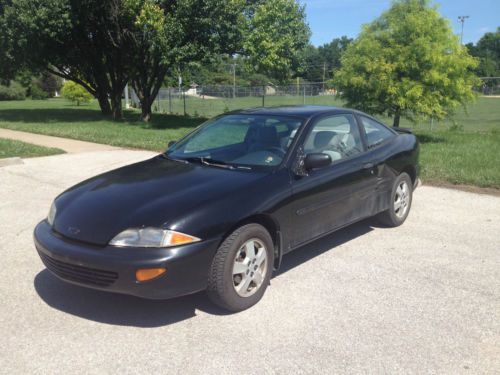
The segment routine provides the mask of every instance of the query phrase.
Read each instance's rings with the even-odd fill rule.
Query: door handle
[[[370,169],[374,168],[375,164],[374,166],[374,163],[369,162],[364,164],[363,165],[363,169],[367,170]]]

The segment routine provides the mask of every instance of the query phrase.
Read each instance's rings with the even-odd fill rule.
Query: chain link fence
[[[234,110],[255,107],[265,107],[283,105],[319,105],[342,106],[342,102],[339,98],[335,89],[330,88],[323,82],[305,83],[279,86],[275,85],[239,86],[233,85],[205,85],[201,86],[193,85],[189,88],[167,87],[161,89],[152,107],[153,112],[160,113],[167,113],[209,118],[219,114]],[[495,96],[500,94],[500,77],[483,77],[481,86],[474,88],[479,95]],[[131,105],[136,108],[140,107],[139,101],[133,90],[130,90]]]
[[[476,88],[476,90],[479,94],[487,96],[496,95],[494,96],[500,95],[500,77],[481,77],[482,84],[481,86]]]
[[[159,93],[152,107],[153,112],[180,114],[208,118],[226,112],[243,108],[275,106],[282,105],[341,105],[335,90],[326,88],[324,83],[299,84],[282,86],[270,85],[248,86],[222,85],[206,85],[202,86],[192,85],[188,90],[176,87],[168,87],[160,89]],[[131,89],[131,106],[137,108],[141,105],[135,93]]]

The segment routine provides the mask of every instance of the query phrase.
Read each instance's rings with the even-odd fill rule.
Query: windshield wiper
[[[220,167],[221,168],[231,169],[235,169],[235,166],[234,166],[223,161],[217,160],[211,158],[203,157],[189,157],[184,159],[185,160],[193,162],[198,162],[204,165]]]

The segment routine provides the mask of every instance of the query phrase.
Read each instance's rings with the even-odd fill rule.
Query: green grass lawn
[[[424,183],[437,184],[445,183],[471,185],[482,187],[491,187],[500,189],[500,131],[471,133],[461,132],[428,132],[416,131],[421,144],[420,164],[422,169],[421,176]]]
[[[152,121],[147,124],[138,121],[138,112],[125,111],[125,117],[124,121],[114,122],[103,118],[95,102],[89,105],[75,106],[61,98],[41,101],[27,101],[0,102],[0,127],[16,130],[75,139],[117,146],[152,150],[159,151],[165,149],[169,141],[178,139],[201,123],[203,119],[169,115],[160,115],[154,116]]]
[[[170,140],[177,140],[200,124],[204,119],[163,114],[156,114],[151,123],[145,124],[138,121],[138,111],[127,111],[123,121],[115,122],[102,118],[96,103],[78,107],[60,98],[43,101],[0,102],[0,127],[30,132],[64,137],[124,147],[146,149],[156,151],[164,150]],[[451,122],[434,124],[434,130],[430,131],[428,123],[417,124],[413,127],[421,142],[421,154],[422,176],[423,182],[461,184],[500,189],[500,99],[488,98],[481,98],[469,109],[469,114],[459,113],[454,121],[464,129],[452,131],[447,130]],[[281,99],[275,97],[276,103],[266,97],[266,104],[284,104]],[[241,100],[238,105],[258,106]],[[220,109],[215,108],[216,103],[211,103],[214,114]],[[317,100],[331,100],[331,97],[318,97]],[[338,102],[323,103],[318,104],[342,105]],[[201,101],[205,103],[210,100],[188,99]],[[402,126],[412,125],[403,121]]]
[[[64,151],[56,148],[49,148],[19,141],[7,139],[0,138],[0,159],[12,157],[19,157],[23,158],[45,156],[59,154],[64,153]]]

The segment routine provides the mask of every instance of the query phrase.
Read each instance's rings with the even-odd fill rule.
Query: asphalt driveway
[[[153,301],[89,290],[60,282],[45,270],[35,251],[32,241],[32,229],[46,215],[53,198],[65,188],[97,173],[149,157],[149,152],[121,150],[71,154],[24,160],[26,164],[0,168],[0,256],[3,275],[0,279],[0,373],[162,373],[202,374],[327,373],[458,373],[471,374],[500,372],[500,198],[425,186],[416,190],[412,211],[406,223],[397,229],[380,228],[370,221],[361,222],[286,256],[281,271],[271,280],[271,287],[258,305],[239,314],[227,315],[211,305],[202,293],[169,301]]]

